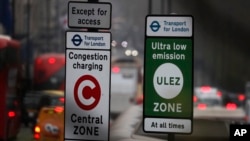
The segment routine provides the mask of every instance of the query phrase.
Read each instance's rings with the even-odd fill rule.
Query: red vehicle
[[[47,53],[36,57],[34,64],[34,77],[33,82],[34,90],[64,90],[65,80],[65,54],[61,53]]]
[[[19,56],[20,50],[20,44],[18,41],[14,40],[9,37],[0,35],[0,126],[1,124],[0,131],[0,140],[7,140],[11,138],[15,138],[18,134],[21,126],[21,115],[19,91],[21,82],[21,69],[20,54]]]

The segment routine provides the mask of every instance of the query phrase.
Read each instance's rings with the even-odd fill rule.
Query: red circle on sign
[[[90,110],[96,107],[100,100],[101,95],[101,91],[100,86],[98,82],[93,76],[89,75],[83,75],[77,80],[74,89],[74,98],[76,102],[76,103],[81,109],[86,110]],[[79,90],[81,83],[83,86],[82,90]],[[82,98],[78,97],[81,96]]]

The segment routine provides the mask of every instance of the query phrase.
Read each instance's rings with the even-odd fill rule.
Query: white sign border
[[[80,28],[95,29],[111,29],[111,25],[112,9],[112,4],[108,2],[100,2],[96,3],[90,2],[74,1],[69,1],[68,4],[68,18],[67,23],[69,28]],[[95,4],[96,6],[99,5],[108,5],[110,6],[110,10],[109,12],[110,14],[107,19],[107,15],[106,17],[105,15],[106,18],[102,18],[108,22],[108,25],[104,26],[106,25],[88,26],[84,26],[79,24],[77,25],[72,25],[71,23],[73,19],[70,18],[73,18],[72,14],[70,14],[70,10],[69,6],[70,7],[69,5],[72,3],[75,3],[79,5],[82,4],[88,4],[92,5]]]
[[[108,52],[110,56],[110,60],[108,60],[109,66],[109,72],[108,70],[109,76],[109,82],[105,81],[105,85],[107,85],[108,83],[109,90],[108,94],[109,104],[108,110],[107,117],[103,117],[103,119],[106,118],[108,118],[108,123],[105,123],[106,126],[105,129],[107,129],[107,134],[98,136],[98,137],[93,138],[88,136],[80,135],[79,134],[77,138],[75,138],[71,135],[66,135],[66,121],[65,119],[64,126],[64,140],[75,140],[84,139],[84,137],[88,140],[109,140],[110,136],[110,130],[109,132],[110,124],[110,96],[111,78],[111,68],[110,70],[111,64],[111,43],[111,32],[94,32],[76,31],[78,32],[72,31],[66,31],[65,34],[65,38],[69,37],[67,35],[68,32],[73,33],[80,33],[80,32],[88,34],[96,33],[100,35],[109,34],[109,36],[107,36],[109,41],[108,47],[106,48],[100,48],[98,49],[94,47],[92,49],[91,47],[89,48],[83,49],[85,48],[76,48],[68,46],[65,44],[66,48],[65,57],[66,64],[67,62],[67,51],[71,50],[76,51],[78,50],[82,52],[83,51],[85,50],[90,51],[95,51]],[[65,85],[65,111],[66,109],[66,105],[67,101],[66,94],[67,80],[66,78]],[[67,70],[68,70],[65,66],[65,75],[67,74]],[[66,120],[66,110],[64,113],[65,118]],[[104,110],[102,106],[100,110]],[[69,83],[72,83],[70,78]],[[78,114],[84,111],[81,111],[76,114]],[[65,43],[66,42],[67,39],[65,39]],[[72,73],[72,75],[76,75],[74,74]],[[90,112],[87,113],[90,114]],[[90,74],[92,74],[91,72]],[[103,128],[105,127],[101,127]],[[66,65],[67,67],[67,64]],[[96,109],[95,110],[96,112]]]

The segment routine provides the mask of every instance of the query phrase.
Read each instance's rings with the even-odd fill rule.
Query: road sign
[[[68,26],[71,28],[91,28],[106,29],[110,29],[111,27],[111,4],[109,3],[100,2],[98,3],[91,3],[75,1],[70,1],[68,4]]]
[[[147,23],[146,36],[171,37],[192,37],[193,35],[192,17],[174,16],[170,16],[166,17],[160,16],[148,16],[147,19]]]
[[[155,132],[178,133],[192,133],[193,101],[193,30],[193,18],[190,16],[175,16],[147,16],[146,21],[145,50],[144,73],[144,94],[143,123],[145,132]]]
[[[65,98],[66,96],[65,105],[65,140],[108,140],[109,136],[109,130],[110,94],[110,73],[111,51],[110,45],[111,39],[111,33],[87,32],[76,32],[66,31],[66,79]]]

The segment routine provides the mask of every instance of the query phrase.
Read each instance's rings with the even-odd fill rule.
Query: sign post
[[[111,29],[111,3],[88,2],[70,1],[68,4],[68,26],[71,28],[86,28],[87,30],[93,32],[73,31],[66,31],[66,73],[65,96],[65,112],[64,135],[64,140],[84,140],[107,141],[109,140],[110,114],[110,84],[111,50],[111,33],[107,32],[98,32],[98,29]]]
[[[181,133],[190,134],[192,131],[193,105],[193,32],[193,20],[192,16],[178,16],[174,15],[164,16],[158,16],[147,16],[146,19],[145,51],[144,74],[144,96],[143,119],[143,128],[145,132],[175,133]]]
[[[111,33],[83,32],[73,32],[67,31],[66,34],[66,87],[65,91],[66,95],[65,108],[65,139],[68,140],[76,139],[80,140],[84,139],[89,140],[108,140],[109,130],[109,108],[110,79],[110,75],[111,49],[110,51]]]

